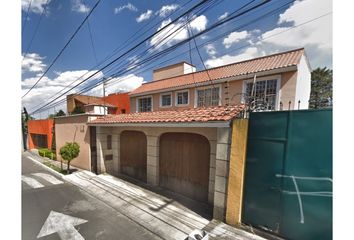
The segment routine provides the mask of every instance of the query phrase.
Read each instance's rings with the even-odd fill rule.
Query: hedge
[[[38,152],[40,156],[50,158],[48,159],[56,160],[56,156],[55,152],[46,148],[41,148],[43,149],[39,149]]]

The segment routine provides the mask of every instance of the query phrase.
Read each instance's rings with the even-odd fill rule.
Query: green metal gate
[[[242,221],[253,226],[271,231],[289,239],[332,239],[332,109],[324,110],[309,110],[251,113],[250,116],[245,178]]]

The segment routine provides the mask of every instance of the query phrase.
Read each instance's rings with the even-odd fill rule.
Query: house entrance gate
[[[245,177],[242,222],[261,228],[266,228],[288,239],[332,239],[332,109],[328,110],[310,110],[252,113],[250,114]]]

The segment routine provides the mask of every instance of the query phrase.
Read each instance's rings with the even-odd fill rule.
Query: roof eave
[[[162,93],[167,91],[171,91],[184,89],[193,86],[199,87],[214,84],[216,84],[228,81],[243,80],[252,79],[256,73],[257,77],[259,77],[269,75],[273,75],[285,72],[293,71],[297,70],[297,65],[298,64],[285,67],[275,69],[256,72],[237,76],[234,76],[222,78],[210,81],[206,81],[202,82],[189,84],[180,86],[150,91],[147,91],[139,93],[134,94],[132,91],[128,96],[133,97],[144,96],[149,94]]]
[[[202,127],[213,128],[226,127],[230,127],[230,124],[231,120],[226,120],[224,121],[216,121],[196,122],[197,121],[191,122],[149,122],[127,123],[101,123],[89,122],[88,124],[89,126],[110,127],[170,127],[174,128],[179,127]]]

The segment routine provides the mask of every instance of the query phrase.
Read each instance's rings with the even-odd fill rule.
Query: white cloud
[[[28,53],[22,61],[22,71],[23,73],[30,72],[43,72],[43,71],[46,66],[43,62],[44,57],[41,57],[39,54],[35,53]]]
[[[218,19],[219,21],[226,18],[229,14],[230,13],[226,12],[225,13],[218,17]]]
[[[29,11],[30,12],[36,13],[38,14],[42,13],[42,12],[44,8],[46,3],[48,4],[52,1],[50,0],[48,0],[48,3],[47,0],[21,0],[21,7],[23,11],[27,12],[30,2],[31,4]],[[46,10],[48,11],[48,7]]]
[[[170,25],[163,30],[152,38],[150,42],[151,46],[152,45],[158,44],[157,48],[159,48],[163,46],[164,45],[171,46],[174,42],[178,42],[182,40],[187,39],[189,35],[186,27],[180,28],[183,24],[182,22],[178,22]],[[205,30],[207,23],[207,18],[203,15],[197,17],[192,21],[190,22],[190,26],[193,31],[194,34],[203,30]],[[163,21],[158,29],[159,30],[161,29],[170,23],[171,23],[171,19],[170,19]],[[170,36],[165,39],[164,38],[171,34],[171,36]]]
[[[118,14],[119,13],[125,9],[132,11],[137,12],[138,10],[133,4],[129,3],[128,4],[121,6],[115,8],[114,10],[114,14]]]
[[[266,39],[270,36],[291,28],[292,27],[278,27],[264,33],[263,32],[262,38],[265,42],[288,47],[299,47],[312,45],[323,51],[331,51],[332,47],[332,20],[330,16],[328,16],[321,19],[291,30],[277,36],[277,37]],[[332,11],[332,1],[328,0],[308,0],[306,1],[297,1],[279,17],[278,24],[286,23],[290,23],[293,25],[297,25]],[[312,12],[308,12],[310,8]],[[310,14],[303,14],[308,13]]]
[[[90,10],[90,8],[85,5],[81,0],[72,0],[72,11],[74,11],[80,13],[88,13]]]
[[[281,14],[279,16],[277,23],[275,27],[262,33],[259,29],[250,30],[247,32],[251,35],[248,39],[249,47],[239,54],[232,56],[230,52],[233,52],[231,45],[228,50],[228,54],[218,58],[212,57],[207,61],[209,67],[218,66],[243,59],[261,56],[302,47],[305,47],[306,53],[312,68],[321,67],[327,67],[332,68],[332,19],[331,15],[325,15],[332,11],[332,1],[328,0],[308,0],[304,1],[297,1]],[[257,47],[259,53],[257,54],[254,52]],[[310,22],[309,21],[318,17],[318,19]],[[292,28],[301,24],[301,26]]]
[[[238,54],[234,55],[230,55],[228,54],[223,56],[219,58],[211,59],[207,60],[205,63],[208,68],[211,68],[220,66],[246,60],[251,59],[256,57],[261,56],[265,54],[263,51],[259,51],[256,47],[251,47],[249,48],[248,48],[244,51]]]
[[[56,77],[52,79],[45,76],[40,81],[36,86],[36,87],[31,90],[22,101],[23,106],[25,106],[28,111],[33,111],[38,105],[41,106],[49,101],[52,97],[54,95],[59,92],[65,87],[86,73],[86,77],[97,71],[95,70],[91,71],[85,70],[79,70],[75,71],[67,71],[60,73]],[[22,84],[22,95],[24,95],[33,84],[37,81],[39,76],[33,77],[24,79],[21,84]],[[103,76],[101,71],[90,80],[95,80]],[[67,94],[78,92],[74,89],[73,91]],[[56,110],[60,109],[56,106]],[[66,111],[66,108],[62,110]]]
[[[249,37],[250,37],[250,34],[246,31],[242,31],[240,32],[233,32],[228,35],[223,41],[225,48],[227,48],[231,47],[231,45],[236,43]]]
[[[178,8],[179,8],[179,5],[177,4],[171,4],[173,5],[169,5],[161,6],[163,7],[154,14],[161,16],[159,17],[164,17],[168,15],[170,13],[174,11]]]
[[[147,10],[146,12],[141,14],[137,19],[136,17],[136,21],[139,23],[143,21],[147,20],[152,16],[153,12],[152,10]]]
[[[191,20],[190,26],[191,28],[197,30],[195,31],[199,32],[203,30],[205,30],[207,23],[208,20],[207,19],[205,15],[201,15],[199,16],[192,21]]]
[[[207,53],[210,57],[215,58],[215,56],[217,53],[217,51],[214,45],[210,43],[211,44],[207,44],[205,47]]]

